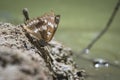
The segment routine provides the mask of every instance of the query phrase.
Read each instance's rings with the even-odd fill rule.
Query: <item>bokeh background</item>
[[[74,54],[74,58],[80,69],[85,69],[89,76],[85,79],[88,80],[119,80],[120,78],[120,9],[118,12],[109,30],[103,35],[91,49],[89,54],[85,55],[80,55],[79,53],[92,41],[94,37],[96,37],[99,33],[105,26],[108,21],[108,20],[112,13],[115,6],[118,1],[119,0],[0,0],[0,21],[5,22],[10,22],[17,25],[23,23],[23,19],[22,10],[24,8],[28,8],[30,13],[31,18],[40,16],[43,14],[52,10],[57,14],[61,14],[61,19],[58,30],[57,31],[55,35],[55,39],[59,41],[66,46],[73,48],[71,49],[77,54]],[[107,67],[94,68],[91,59],[95,59],[97,58],[101,58],[106,60],[110,62],[111,64]],[[80,57],[75,57],[79,55]]]

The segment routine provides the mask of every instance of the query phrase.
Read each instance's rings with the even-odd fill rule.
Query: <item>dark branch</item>
[[[100,39],[103,35],[104,33],[105,35],[105,31],[106,33],[112,23],[115,17],[117,12],[118,12],[120,4],[120,0],[118,0],[118,1],[114,9],[112,14],[107,23],[105,27],[98,35],[98,36],[93,39],[90,43],[91,44],[87,44],[89,45],[85,48],[83,50],[81,53],[81,54],[84,53],[88,53],[89,51],[95,43],[96,41]]]

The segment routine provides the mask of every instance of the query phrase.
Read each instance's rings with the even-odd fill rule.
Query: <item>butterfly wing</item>
[[[44,22],[45,23],[41,26],[42,32],[41,30],[41,35],[43,39],[45,42],[49,42],[53,37],[58,27],[60,16],[61,15],[55,15],[52,11],[51,13],[43,15],[44,16],[40,17],[40,20]]]
[[[31,36],[37,39],[45,42],[49,42],[53,37],[55,33],[55,32],[57,29],[59,23],[60,15],[55,15],[52,11],[51,13],[45,14],[43,16],[30,20],[26,21],[24,26],[23,27]]]
[[[52,18],[54,18],[53,21],[51,17],[51,21],[49,21],[47,26],[47,30],[46,35],[47,33],[46,37],[47,39],[45,40],[50,41],[52,39],[58,27],[60,16],[56,15]]]

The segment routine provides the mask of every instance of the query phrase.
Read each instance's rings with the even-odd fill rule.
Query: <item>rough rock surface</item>
[[[50,76],[48,68],[45,65],[45,63],[43,59],[37,54],[37,50],[34,47],[34,46],[29,43],[28,40],[22,32],[22,31],[21,27],[15,26],[9,23],[4,23],[0,22],[0,80],[52,80],[52,78]]]
[[[84,70],[77,70],[76,65],[71,56],[72,56],[72,52],[70,48],[67,48],[65,47],[60,43],[53,40],[50,42],[49,43],[47,48],[43,48],[39,47],[39,43],[36,44],[36,42],[31,43],[25,35],[25,34],[20,26],[15,26],[9,23],[4,23],[0,22],[0,80],[82,80],[84,79],[83,74],[84,74]]]

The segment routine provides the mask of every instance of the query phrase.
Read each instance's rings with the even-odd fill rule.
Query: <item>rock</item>
[[[45,62],[44,61],[39,55],[38,53],[37,55],[37,51],[34,46],[30,44],[28,40],[22,32],[22,29],[20,27],[12,25],[13,24],[8,23],[4,23],[0,22],[0,80],[52,80],[51,76],[50,76],[48,68],[45,66]]]
[[[20,26],[16,26],[9,23],[4,23],[0,22],[0,80],[83,80],[85,76],[81,75],[86,71],[82,70],[78,70],[74,61],[72,58],[72,55],[73,53],[71,49],[64,46],[60,43],[54,40],[50,41],[47,46],[43,47],[40,46],[38,40],[30,40],[26,35],[25,37],[25,33]]]

